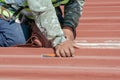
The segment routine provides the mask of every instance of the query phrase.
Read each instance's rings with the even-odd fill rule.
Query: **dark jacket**
[[[79,22],[79,19],[81,15],[83,7],[84,1],[85,0],[70,0],[67,4],[63,5],[65,6],[64,9],[64,17],[62,18],[61,14],[62,14],[60,9],[58,6],[56,9],[57,14],[60,22],[62,26],[62,27],[67,26],[72,28],[75,35],[76,30],[75,32],[75,30]]]

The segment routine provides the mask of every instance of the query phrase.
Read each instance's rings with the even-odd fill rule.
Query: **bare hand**
[[[75,45],[74,40],[74,36],[72,30],[73,29],[67,26],[66,25],[63,29],[64,34],[67,40],[66,41],[61,43],[55,47],[55,50],[56,56],[61,57],[70,57],[74,56],[75,50],[74,48],[78,48],[79,47]]]
[[[70,40],[66,40],[66,41],[60,44],[55,47],[55,52],[57,57],[70,57],[74,56],[75,51],[74,48],[75,47],[74,42]]]

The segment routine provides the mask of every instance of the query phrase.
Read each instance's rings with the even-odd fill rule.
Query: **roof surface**
[[[0,80],[120,80],[120,0],[86,0],[86,2],[83,10],[83,14],[81,18],[80,17],[80,22],[77,29],[77,35],[76,42],[79,47],[80,45],[80,49],[76,49],[76,53],[75,53],[74,57],[68,58],[48,57],[45,57],[45,54],[51,54],[51,55],[55,52],[50,48],[17,48],[13,47],[5,48],[0,48]]]

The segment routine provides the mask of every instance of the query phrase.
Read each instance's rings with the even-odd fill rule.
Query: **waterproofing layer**
[[[0,48],[0,80],[120,80],[120,26],[120,0],[86,0],[86,2],[83,10],[83,14],[81,18],[80,17],[80,22],[77,29],[77,33],[76,44],[81,48],[79,49],[75,49],[76,51],[74,57],[69,58],[53,57],[46,57],[45,55],[47,54],[54,55],[54,53],[53,49],[49,48],[18,48],[14,47],[4,48]]]

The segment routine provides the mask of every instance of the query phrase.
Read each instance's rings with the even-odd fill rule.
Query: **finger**
[[[66,58],[67,57],[71,57],[71,52],[69,48],[68,48],[64,50]]]
[[[56,57],[60,57],[59,49],[56,49],[55,51]]]
[[[60,52],[61,57],[66,57],[65,53],[63,49],[61,49]]]
[[[78,44],[73,44],[73,47],[77,49],[80,49],[80,46],[76,45]]]
[[[70,56],[73,57],[75,52],[75,51],[74,47],[70,47]]]
[[[80,49],[80,46],[78,45],[77,44],[74,40],[73,43],[74,44],[72,44],[74,48],[79,49]]]

